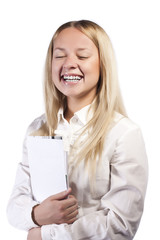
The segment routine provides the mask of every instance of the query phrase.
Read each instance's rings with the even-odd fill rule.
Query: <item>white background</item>
[[[148,188],[146,197],[144,214],[138,231],[135,240],[153,240],[159,238],[160,190],[159,186],[160,182],[160,153],[159,155],[160,143],[159,139],[160,131],[160,115],[159,111],[160,93],[160,12],[159,0],[148,0],[100,0],[95,2],[91,0],[62,0],[56,1],[52,0],[18,0],[0,0],[0,115],[1,122],[0,125],[0,155],[1,159],[0,184],[0,227],[1,229],[0,234],[5,240],[14,239],[18,240],[26,239],[26,233],[15,229],[8,224],[6,216],[6,207],[14,182],[17,165],[21,158],[21,154],[23,138],[27,127],[33,119],[42,114],[44,110],[43,103],[42,82],[45,57],[50,40],[57,27],[63,23],[70,20],[89,19],[94,21],[101,25],[109,35],[112,41],[115,51],[118,65],[119,79],[124,100],[129,117],[134,121],[140,125],[146,144],[150,171]]]

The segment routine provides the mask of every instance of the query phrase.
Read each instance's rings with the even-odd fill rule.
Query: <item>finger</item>
[[[71,195],[69,195],[68,198],[75,198],[76,200],[75,196]]]
[[[66,198],[71,192],[72,191],[71,188],[68,188],[67,190],[54,195],[50,197],[49,196],[50,200],[62,200]]]
[[[78,209],[77,208],[73,210],[73,211],[66,215],[66,219],[69,220],[73,219],[73,218],[77,217],[78,213]]]
[[[77,217],[73,217],[73,218],[66,221],[67,224],[71,224],[77,220],[78,218]]]
[[[77,204],[77,200],[74,198],[67,198],[69,199],[65,199],[61,201],[61,203],[63,207],[63,209],[65,209],[69,208],[73,206],[76,206]]]
[[[65,211],[67,216],[68,215],[69,215],[74,212],[77,211],[78,214],[78,204],[76,204],[72,206],[67,208]]]
[[[72,195],[67,196],[70,198],[76,198]]]

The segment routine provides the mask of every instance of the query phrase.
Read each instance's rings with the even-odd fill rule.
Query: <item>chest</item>
[[[114,142],[111,143],[109,143],[105,144],[104,149],[102,154],[102,158],[97,165],[96,173],[94,177],[93,176],[93,181],[90,180],[88,170],[84,168],[86,167],[85,166],[84,162],[82,162],[76,166],[76,165],[69,166],[69,183],[72,190],[73,195],[75,195],[79,202],[79,204],[84,204],[84,202],[89,204],[93,204],[100,200],[110,189],[110,179],[111,171],[110,173],[111,167],[110,166],[111,160],[114,154],[115,144]]]

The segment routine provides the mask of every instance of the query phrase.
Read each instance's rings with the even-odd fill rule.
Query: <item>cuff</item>
[[[57,240],[61,239],[66,240],[72,240],[71,233],[69,230],[70,230],[70,228],[68,224],[64,224],[56,225],[58,224],[53,224],[51,225],[43,225],[41,228],[41,234],[42,240]]]
[[[25,216],[26,222],[27,224],[26,229],[29,230],[32,228],[39,227],[39,226],[35,224],[32,218],[32,208],[36,205],[38,204],[35,202],[34,202],[29,205],[30,206],[25,207]]]
[[[53,229],[53,225],[44,225],[41,227],[41,236],[42,240],[51,240],[55,239],[51,237],[51,226],[52,226]]]

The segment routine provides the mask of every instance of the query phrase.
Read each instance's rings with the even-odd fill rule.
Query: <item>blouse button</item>
[[[73,123],[77,123],[78,121],[78,120],[75,116],[72,120]]]

